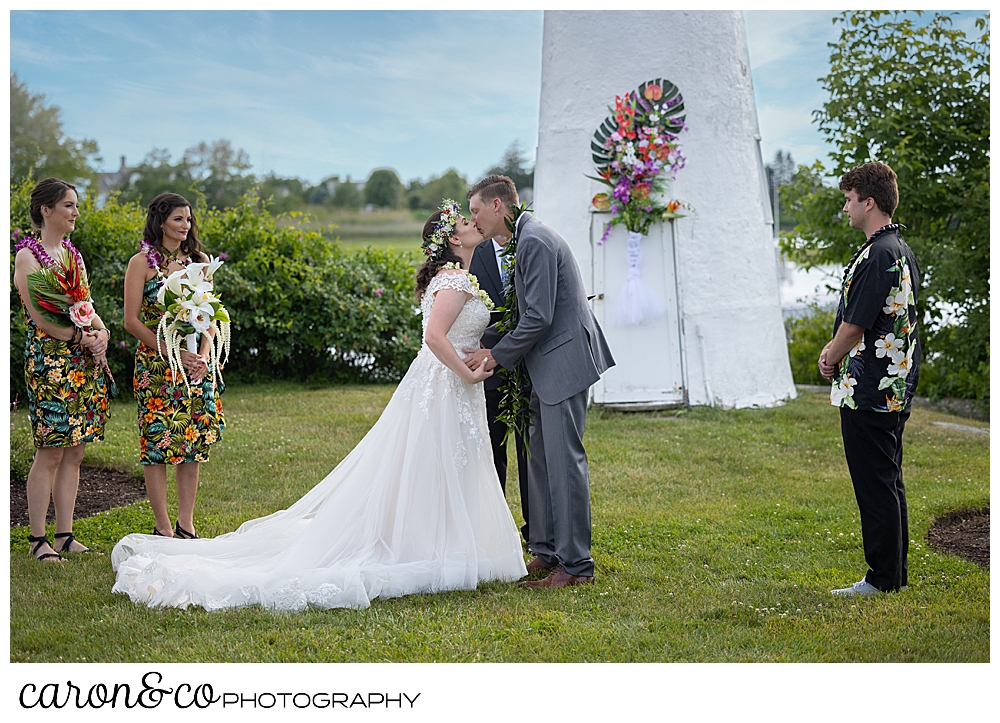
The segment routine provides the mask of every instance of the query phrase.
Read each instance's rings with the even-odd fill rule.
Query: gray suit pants
[[[531,396],[530,407],[534,424],[529,432],[530,458],[528,462],[528,483],[530,520],[528,524],[529,545],[533,553],[549,566],[561,565],[571,575],[593,576],[594,562],[590,555],[591,526],[588,464],[583,442],[589,388],[559,403],[551,405],[543,404],[534,391]]]

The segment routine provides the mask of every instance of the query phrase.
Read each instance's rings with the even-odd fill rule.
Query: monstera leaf
[[[657,78],[643,83],[627,96],[635,102],[634,125],[656,128],[675,137],[684,127],[685,116],[680,115],[684,108],[683,98],[677,87],[670,81],[661,78]],[[613,115],[604,119],[596,131],[591,143],[592,157],[602,181],[608,182],[611,173],[610,166],[614,155],[613,144],[608,142],[609,137],[618,129],[618,123]],[[615,109],[609,107],[613,114]]]

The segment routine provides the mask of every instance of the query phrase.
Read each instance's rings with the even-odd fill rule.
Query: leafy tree
[[[395,208],[401,205],[404,188],[395,171],[391,169],[379,169],[372,172],[364,187],[364,202],[380,208]]]
[[[362,193],[358,188],[358,184],[352,181],[348,177],[346,180],[338,183],[330,200],[332,206],[340,208],[359,208],[362,204]]]
[[[201,196],[190,170],[183,159],[177,164],[171,163],[168,150],[155,148],[146,155],[142,162],[133,168],[129,179],[121,190],[122,201],[135,201],[144,209],[155,196],[165,192],[173,192],[184,196],[193,202]]]
[[[408,194],[410,207],[431,212],[437,209],[446,197],[454,200],[467,209],[467,203],[466,194],[469,188],[468,182],[455,169],[450,169],[440,177],[433,177],[425,184],[418,181],[411,182]]]
[[[257,192],[262,199],[268,200],[274,212],[279,213],[285,213],[303,208],[306,204],[306,195],[310,189],[301,179],[280,177],[270,173],[257,182]]]
[[[834,21],[842,25],[839,41],[831,44],[830,73],[821,80],[831,97],[814,116],[834,147],[832,174],[839,175],[862,163],[879,159],[897,172],[901,200],[893,220],[907,226],[904,235],[918,257],[922,273],[921,305],[931,323],[922,328],[925,357],[920,390],[924,395],[989,398],[989,14],[976,19],[977,34],[971,38],[954,27],[950,15],[937,13],[928,21],[918,25],[909,11],[842,12]],[[824,183],[821,164],[800,168],[781,195],[798,221],[795,236],[784,238],[783,248],[790,257],[806,265],[846,262],[860,244],[858,232],[847,228],[846,219],[841,218],[842,193]],[[943,325],[948,308],[959,313],[957,324]]]
[[[230,141],[221,138],[210,145],[204,142],[186,150],[183,161],[196,182],[196,186],[205,196],[209,205],[222,208],[234,205],[255,183],[254,176],[243,173],[251,167],[248,154],[242,149],[233,149]]]
[[[789,184],[794,176],[796,170],[796,166],[791,154],[779,149],[775,154],[774,160],[765,166],[767,173],[767,178],[769,190],[769,199],[773,199],[776,189]],[[789,213],[789,210],[779,197],[779,223],[783,226],[795,225]]]
[[[52,176],[74,183],[89,185],[96,181],[97,175],[94,165],[101,162],[96,141],[87,139],[78,142],[65,136],[60,118],[60,110],[56,105],[45,106],[45,95],[31,93],[26,84],[20,81],[15,72],[10,78],[10,177],[12,181],[30,178],[37,180]]]
[[[484,175],[501,174],[510,177],[518,189],[529,188],[533,187],[534,168],[529,162],[519,140],[514,140],[506,150],[499,164],[487,170]]]

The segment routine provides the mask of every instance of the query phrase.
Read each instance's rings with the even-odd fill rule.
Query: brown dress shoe
[[[538,571],[543,571],[550,572],[553,568],[544,563],[540,557],[536,556],[531,561],[527,563],[526,567],[528,574]]]
[[[525,581],[518,584],[522,587],[535,589],[546,588],[560,588],[570,586],[593,583],[595,577],[591,576],[578,576],[569,574],[560,566],[552,571],[548,576],[540,580],[532,581]]]

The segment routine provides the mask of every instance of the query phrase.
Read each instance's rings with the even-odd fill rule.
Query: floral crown
[[[422,248],[427,257],[438,257],[448,245],[448,241],[453,234],[461,214],[459,205],[453,199],[444,199],[440,208],[441,217],[435,224],[433,232],[422,241]]]

